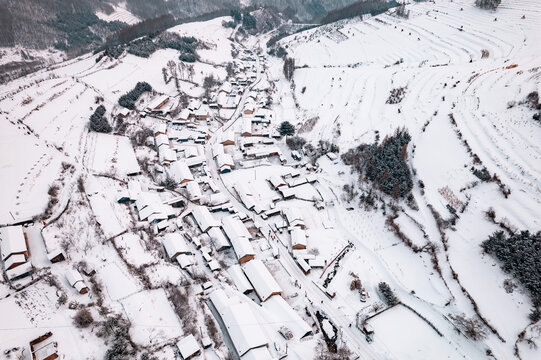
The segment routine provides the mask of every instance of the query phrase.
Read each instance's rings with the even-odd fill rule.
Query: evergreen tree
[[[285,121],[281,123],[278,129],[279,132],[281,136],[290,136],[294,135],[295,131],[295,127],[289,122],[287,121]]]
[[[96,108],[94,113],[90,117],[90,128],[92,131],[104,133],[109,133],[112,131],[112,127],[104,116],[106,111],[105,106],[101,105]]]
[[[256,27],[256,20],[249,12],[245,12],[243,16],[242,23],[243,27],[247,30],[255,29]]]

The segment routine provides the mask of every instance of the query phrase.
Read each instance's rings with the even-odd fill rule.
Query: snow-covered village
[[[0,323],[0,360],[104,359],[157,360],[327,360],[540,359],[541,333],[541,71],[541,11],[537,0],[338,1],[190,1],[0,0]]]

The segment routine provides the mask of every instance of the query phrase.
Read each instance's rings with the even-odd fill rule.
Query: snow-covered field
[[[124,53],[117,59],[88,54],[5,84],[0,90],[0,225],[17,223],[42,215],[49,206],[49,217],[24,228],[34,275],[11,283],[0,279],[0,349],[27,348],[29,341],[52,330],[59,352],[67,359],[98,359],[117,346],[136,349],[131,358],[153,355],[160,359],[178,359],[177,341],[192,333],[201,349],[197,359],[223,359],[228,351],[236,358],[280,358],[287,349],[290,359],[309,359],[326,350],[323,333],[340,348],[350,348],[352,359],[539,359],[539,353],[529,341],[540,343],[541,331],[527,318],[533,305],[525,290],[505,291],[504,280],[510,278],[490,256],[482,254],[480,244],[503,225],[513,229],[535,232],[541,230],[541,128],[524,100],[529,93],[541,90],[541,15],[534,1],[504,0],[496,11],[479,10],[468,0],[409,3],[409,20],[387,13],[363,20],[356,18],[318,27],[279,40],[296,64],[292,83],[283,76],[283,60],[256,51],[268,41],[268,35],[241,37],[234,29],[222,27],[223,18],[180,25],[169,30],[205,42],[191,79],[165,82],[162,69],[179,60],[177,50],[158,50],[147,59]],[[244,135],[243,106],[252,100],[256,109],[270,99],[271,124],[252,124],[249,131],[272,130],[285,119],[296,125],[297,134],[315,146],[323,139],[339,146],[339,152],[391,135],[399,128],[407,129],[412,138],[406,152],[414,184],[410,203],[384,196],[372,210],[345,198],[343,186],[352,184],[359,193],[370,189],[339,157],[320,156],[312,167],[306,154],[297,162],[283,138]],[[212,73],[225,93],[226,64],[232,62],[255,76],[247,84],[234,87],[239,101],[238,109],[209,110],[210,119],[163,127],[174,119],[166,115],[141,116],[143,107],[164,94],[177,105],[180,91],[195,99],[204,96],[203,79]],[[158,162],[160,146],[170,150],[177,161],[189,164],[194,180],[167,190],[168,161]],[[149,82],[154,91],[143,94],[125,119],[118,121],[118,99],[141,81]],[[214,236],[231,235],[224,224],[231,215],[241,219],[243,245],[219,251]],[[457,331],[455,317],[483,319],[486,336],[475,341]],[[90,132],[88,119],[101,101],[116,135]],[[389,284],[403,304],[388,308],[378,290],[380,281]],[[225,138],[235,143],[222,150],[232,158],[229,173],[212,156]],[[87,328],[75,326],[73,318],[81,308],[89,308],[95,322]],[[90,292],[80,295],[65,275],[77,269]],[[113,13],[99,18],[133,23],[139,20],[119,6]],[[120,315],[128,335],[111,335],[106,325]],[[392,220],[420,251],[414,252],[389,228]],[[245,293],[230,269],[240,261],[240,275],[255,291]],[[473,167],[498,175],[499,181],[483,182],[471,172]],[[165,233],[181,234],[175,254],[164,242]],[[260,260],[266,272],[249,278],[249,263]],[[262,159],[249,158],[253,148],[279,153]],[[453,226],[443,227],[438,217],[452,219],[451,207],[459,210]],[[386,103],[391,92],[403,87],[403,97],[394,104]],[[213,205],[197,225],[197,211],[214,201]],[[202,135],[195,147],[195,138],[179,140],[184,131]],[[49,257],[63,251],[66,261],[52,263]],[[234,57],[233,48],[254,50]],[[351,285],[358,279],[367,298]],[[486,211],[493,208],[496,222],[487,220]],[[293,232],[302,234],[300,244],[295,248]],[[374,328],[370,343],[366,339],[366,326]],[[219,232],[206,234],[205,223]],[[248,260],[240,260],[240,250],[248,253]],[[143,206],[153,210],[143,219]],[[238,308],[254,314],[249,320]],[[117,339],[129,339],[128,344],[118,345]],[[165,132],[165,142],[154,141]],[[251,139],[258,144],[243,147]]]

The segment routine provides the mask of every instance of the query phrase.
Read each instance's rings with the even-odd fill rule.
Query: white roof
[[[207,232],[210,228],[219,226],[219,222],[215,219],[209,211],[207,207],[201,206],[195,206],[192,211],[192,214],[202,232]]]
[[[174,180],[178,182],[188,181],[192,181],[195,179],[194,178],[187,164],[183,161],[174,161],[170,166],[169,170],[169,174]]]
[[[211,227],[207,232],[214,246],[218,251],[230,247],[230,245],[222,231],[219,227]]]
[[[234,166],[234,162],[233,159],[230,154],[221,153],[223,154],[217,154],[216,160],[219,168],[223,167],[224,166]]]
[[[230,93],[232,90],[232,86],[230,82],[224,82],[220,88],[219,92],[220,91],[223,91],[227,93]]]
[[[268,180],[274,188],[276,188],[280,186],[286,185],[286,182],[279,176],[275,174],[271,176],[270,176]]]
[[[184,148],[183,146],[184,156],[186,158],[188,158],[198,156],[198,151],[196,147],[194,146],[185,146]]]
[[[70,269],[66,271],[66,278],[70,286],[74,287],[77,282],[83,282],[83,279],[80,273],[75,269]]]
[[[249,350],[246,354],[241,357],[242,360],[274,360],[267,347],[262,347],[258,348]]]
[[[215,143],[212,148],[213,158],[215,158],[221,154],[224,154],[224,149],[223,144],[219,143]]]
[[[185,269],[190,266],[194,264],[193,257],[189,255],[183,254],[181,254],[177,256],[176,260],[179,264],[182,269]]]
[[[286,219],[290,226],[300,225],[304,225],[304,220],[302,214],[299,209],[300,208],[292,207],[288,207],[283,209],[283,213],[286,218]]]
[[[255,252],[248,238],[244,237],[233,237],[235,238],[230,238],[230,240],[236,255],[239,260],[244,257],[247,256],[255,256]]]
[[[165,145],[165,146],[169,146],[169,139],[167,135],[165,134],[161,134],[161,133],[156,136],[155,137],[155,144],[158,148]]]
[[[268,341],[260,325],[255,319],[255,317],[249,305],[245,303],[237,303],[229,306],[223,311],[222,318],[224,322],[232,341],[240,356],[242,356],[247,353],[250,349],[266,346]]]
[[[187,166],[191,167],[193,166],[197,166],[201,165],[206,162],[206,157],[202,155],[198,155],[200,156],[196,156],[188,158],[184,161],[186,162]]]
[[[266,300],[274,294],[283,292],[281,288],[265,265],[260,259],[255,259],[246,263],[243,268],[246,275],[249,280],[254,288],[258,296],[262,301]]]
[[[300,339],[312,333],[312,329],[286,301],[280,296],[273,296],[262,304],[263,309],[268,311],[269,319],[281,326],[284,325],[292,332],[295,339]]]
[[[186,190],[188,191],[189,197],[192,201],[200,199],[202,195],[201,190],[198,183],[194,181],[191,181],[186,184]]]
[[[245,293],[253,290],[252,286],[248,280],[242,269],[239,264],[235,264],[226,269],[236,287],[240,292]]]
[[[18,266],[12,269],[8,270],[5,271],[8,280],[12,280],[16,277],[20,276],[25,273],[32,271],[32,265],[30,261],[26,263]]]
[[[207,264],[211,271],[216,271],[221,269],[221,267],[218,261],[213,259],[214,260],[209,261]]]
[[[155,128],[155,133],[161,133],[165,134],[167,131],[167,124],[165,123],[158,123]]]
[[[232,130],[228,130],[228,131],[222,133],[221,138],[221,143],[225,142],[226,141],[230,141],[235,142],[235,138],[234,134]]]
[[[304,230],[299,227],[294,227],[291,231],[290,233],[291,237],[291,243],[292,247],[299,246],[301,246],[306,247],[307,243],[306,234],[305,230]]]
[[[244,225],[241,220],[240,220],[234,216],[228,216],[223,218],[222,219],[222,227],[229,239],[243,237],[248,239],[246,240],[252,240],[252,236]]]
[[[169,100],[169,97],[166,95],[161,95],[163,96],[158,96],[158,97],[152,100],[146,108],[152,110],[159,109],[159,106],[163,103]]]
[[[246,155],[249,156],[261,157],[264,156],[269,156],[272,154],[281,154],[281,153],[280,149],[276,146],[266,146],[264,147],[258,147],[246,150]]]
[[[190,334],[179,341],[176,343],[177,347],[180,352],[183,359],[186,359],[194,355],[200,351],[199,345],[198,344],[195,338],[192,334]]]
[[[8,227],[0,228],[0,244],[2,256],[2,260],[4,260],[10,255],[14,253],[23,253],[28,251],[27,248],[22,226],[10,226]]]
[[[187,120],[189,118],[190,114],[191,113],[189,109],[183,109],[178,116],[178,119],[185,120]]]
[[[177,158],[176,154],[173,149],[170,148],[166,146],[162,146],[158,148],[159,163],[163,164],[167,162],[169,162],[170,163],[177,160]]]
[[[252,125],[251,118],[245,117],[242,118],[241,133],[247,133],[251,134],[252,130]]]
[[[295,196],[296,192],[296,190],[295,189],[284,186],[282,186],[277,189],[277,191],[279,191],[281,193],[284,198],[289,198],[287,197]]]
[[[134,200],[138,198],[142,191],[141,184],[136,180],[129,180],[127,186],[128,186],[128,190],[129,196],[131,200]]]
[[[20,265],[21,264],[26,262],[26,258],[25,255],[21,254],[13,254],[6,260],[4,260],[4,268],[7,269],[11,268],[13,265],[18,264]]]
[[[168,255],[171,260],[175,260],[178,255],[183,254],[192,254],[188,246],[185,241],[184,237],[179,233],[166,233],[163,239],[162,243]]]

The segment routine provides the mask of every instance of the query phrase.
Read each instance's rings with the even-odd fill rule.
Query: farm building
[[[88,293],[89,290],[87,286],[86,286],[82,277],[78,270],[74,269],[69,269],[66,273],[66,278],[70,286],[76,289],[80,294],[84,294]]]
[[[0,245],[2,260],[4,263],[4,269],[9,270],[25,263],[28,256],[28,251],[25,234],[23,233],[22,226],[12,226],[0,228]]]
[[[43,335],[39,336],[38,338],[34,339],[29,342],[32,360],[53,360],[59,358],[58,349],[58,343],[54,340],[52,332],[48,332]]]
[[[209,211],[207,207],[201,206],[195,206],[192,211],[192,215],[197,224],[202,232],[205,233],[210,229],[214,227],[218,227],[220,224],[212,215]]]
[[[183,254],[190,255],[191,251],[188,246],[183,236],[179,233],[166,233],[163,239],[162,243],[167,254],[171,261],[175,261],[179,255]]]
[[[248,279],[254,288],[256,293],[261,301],[265,301],[274,295],[281,295],[282,289],[262,261],[258,259],[250,261],[243,265],[243,269]]]
[[[187,164],[183,161],[176,161],[171,164],[169,171],[169,175],[178,183],[183,184],[189,182],[193,182],[194,178]]]

